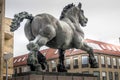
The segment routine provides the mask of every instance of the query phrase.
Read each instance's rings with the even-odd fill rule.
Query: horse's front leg
[[[85,51],[87,51],[87,52],[89,55],[89,59],[90,67],[93,68],[98,68],[99,67],[94,55],[93,49],[90,47],[85,43],[83,43],[83,45],[81,49]]]
[[[65,50],[59,49],[59,64],[57,66],[57,71],[60,72],[67,72],[67,71],[64,64],[64,58]]]

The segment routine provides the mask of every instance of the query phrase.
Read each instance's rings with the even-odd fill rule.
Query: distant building
[[[88,62],[88,54],[86,52],[79,49],[70,49],[66,51],[65,56],[66,56],[65,59],[65,63],[66,67],[68,70],[68,72],[80,73],[87,74],[93,74],[98,76],[98,80],[120,80],[120,46],[115,46],[117,45],[110,44],[103,42],[93,40],[89,39],[86,39],[87,44],[92,47],[93,47],[94,51],[94,53],[95,57],[99,64],[99,68],[90,68],[90,66]],[[58,50],[54,49],[49,48],[51,49],[46,49],[41,51],[43,54],[44,55],[46,56],[49,67],[49,71],[52,72],[58,71],[56,69],[56,67],[58,63]],[[26,63],[27,63],[28,54],[25,54],[25,55],[14,57],[14,62],[13,60],[14,66],[14,73],[17,73],[26,72],[30,70]]]

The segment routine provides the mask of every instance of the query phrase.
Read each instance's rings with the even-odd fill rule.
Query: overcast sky
[[[78,5],[79,2],[83,3],[82,4],[82,8],[84,11],[85,16],[88,18],[88,23],[86,27],[82,28],[85,34],[85,38],[87,38],[92,39],[109,43],[120,45],[118,38],[120,37],[120,0],[6,0],[6,17],[13,18],[14,14],[22,11],[26,11],[34,15],[42,13],[48,13],[52,15],[57,18],[59,18],[59,17],[64,6],[65,6],[70,3],[74,3],[74,4]],[[24,34],[24,23],[27,21],[23,20],[25,21],[21,23],[21,27],[17,30],[14,33],[14,56],[16,56],[28,53],[27,49],[26,48],[27,43],[28,45],[28,41]]]

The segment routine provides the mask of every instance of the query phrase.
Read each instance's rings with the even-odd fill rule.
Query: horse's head
[[[84,26],[82,27],[86,26],[86,24],[88,20],[84,15],[84,13],[82,9],[81,8],[81,3],[78,4],[78,6],[76,6],[72,3],[73,4],[67,4],[69,5],[65,6],[61,14],[60,19],[67,18],[65,17],[69,18],[72,22],[76,22],[76,21],[82,25],[80,26]]]
[[[82,6],[80,2],[76,8],[78,9],[78,18],[80,24],[82,24],[80,25],[84,27],[84,25],[85,27],[88,21],[88,19],[84,16],[84,12],[81,8],[81,7]]]

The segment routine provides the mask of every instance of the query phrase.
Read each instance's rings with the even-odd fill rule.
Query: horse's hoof
[[[35,71],[43,71],[41,69],[41,65],[39,64],[34,65],[36,66],[35,69]]]
[[[64,72],[67,72],[67,69],[64,69]]]
[[[60,72],[67,72],[67,70],[64,65],[58,64],[57,67],[57,71]]]
[[[99,66],[95,58],[89,58],[90,68],[99,68]]]
[[[94,64],[90,64],[90,68],[99,68],[98,63],[92,63]]]
[[[47,64],[43,63],[41,65],[42,70],[46,70],[47,68]]]

